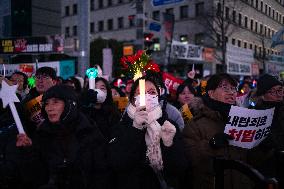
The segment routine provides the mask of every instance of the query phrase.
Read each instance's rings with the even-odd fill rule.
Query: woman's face
[[[242,89],[244,92],[244,94],[246,94],[250,92],[250,86],[248,84],[244,84]]]
[[[183,91],[179,94],[178,99],[178,101],[181,105],[188,104],[193,100],[194,96],[191,92],[187,86],[183,89]]]
[[[283,86],[278,85],[271,88],[271,89],[264,94],[264,96],[263,96],[265,101],[278,102],[279,102],[283,101],[284,91],[284,90]]]
[[[219,85],[215,90],[212,90],[208,91],[209,96],[213,99],[227,104],[235,104],[236,101],[237,91],[236,87],[232,86],[228,81],[224,80]]]
[[[117,91],[117,90],[113,88],[111,89],[112,93],[112,97],[114,98],[115,97],[120,97],[120,95]]]
[[[56,98],[51,98],[47,100],[45,104],[45,110],[47,114],[48,118],[51,123],[58,123],[60,120],[61,114],[63,113],[65,104],[63,100]]]
[[[101,90],[107,94],[107,88],[104,82],[100,80],[101,81],[97,81],[95,85],[96,90],[97,89],[100,89]]]
[[[158,92],[155,86],[152,82],[148,81],[146,81],[145,84],[145,93],[147,94],[154,95],[158,95]],[[135,97],[140,94],[139,90],[139,86],[138,86],[135,91],[135,95],[134,95]]]

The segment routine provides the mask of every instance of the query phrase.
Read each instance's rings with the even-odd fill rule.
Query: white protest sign
[[[230,145],[249,149],[253,148],[266,138],[270,132],[274,112],[274,108],[263,110],[257,110],[244,108],[236,106],[232,106],[229,114],[228,121],[226,125],[224,133],[231,135],[234,139],[230,141]]]

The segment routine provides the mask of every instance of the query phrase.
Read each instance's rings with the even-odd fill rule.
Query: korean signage
[[[165,73],[164,71],[162,78],[163,76],[163,80],[165,85],[169,91],[169,92],[174,93],[176,92],[177,88],[183,81],[182,79],[179,79],[168,73]]]
[[[228,74],[239,75],[252,75],[252,64],[254,61],[253,55],[253,51],[249,49],[240,48],[230,44],[227,44],[226,62],[227,64],[227,72]]]
[[[171,52],[171,56],[172,58],[181,59],[198,60],[202,60],[202,47],[200,46],[195,45],[191,44],[185,44],[181,42],[175,41],[172,42]]]
[[[225,130],[224,132],[232,136],[234,139],[230,141],[230,145],[236,146],[249,149],[253,148],[266,138],[271,131],[271,126],[274,112],[274,108],[270,109],[262,110],[257,110],[244,108],[236,106],[232,106],[229,114],[228,121],[226,124]]]
[[[62,35],[57,35],[53,36],[35,37],[30,37],[12,38],[0,39],[0,54],[16,54],[27,53],[25,54],[32,53],[63,53],[64,41],[64,39]]]

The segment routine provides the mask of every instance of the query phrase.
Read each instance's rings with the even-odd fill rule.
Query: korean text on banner
[[[234,139],[230,141],[230,145],[239,147],[244,148],[250,149],[255,147],[266,138],[271,131],[271,126],[274,112],[274,108],[263,110],[256,110],[250,109],[234,106],[232,106],[229,114],[228,121],[226,125],[224,133],[231,135]]]

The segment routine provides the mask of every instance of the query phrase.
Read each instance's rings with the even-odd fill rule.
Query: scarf
[[[155,107],[151,112],[148,112],[148,120],[145,126],[146,130],[145,136],[145,140],[147,148],[146,156],[150,162],[150,166],[155,170],[161,170],[163,169],[163,165],[162,154],[160,146],[160,138],[161,126],[158,122],[157,120],[161,117],[162,117],[162,110],[160,106]],[[136,111],[136,107],[131,104],[127,107],[127,112],[129,117],[133,120],[135,116],[134,115]]]
[[[229,119],[228,118],[231,107],[231,104],[227,104],[213,99],[208,96],[204,96],[203,99],[205,105],[211,109],[220,113],[220,114],[223,118],[225,120]]]

